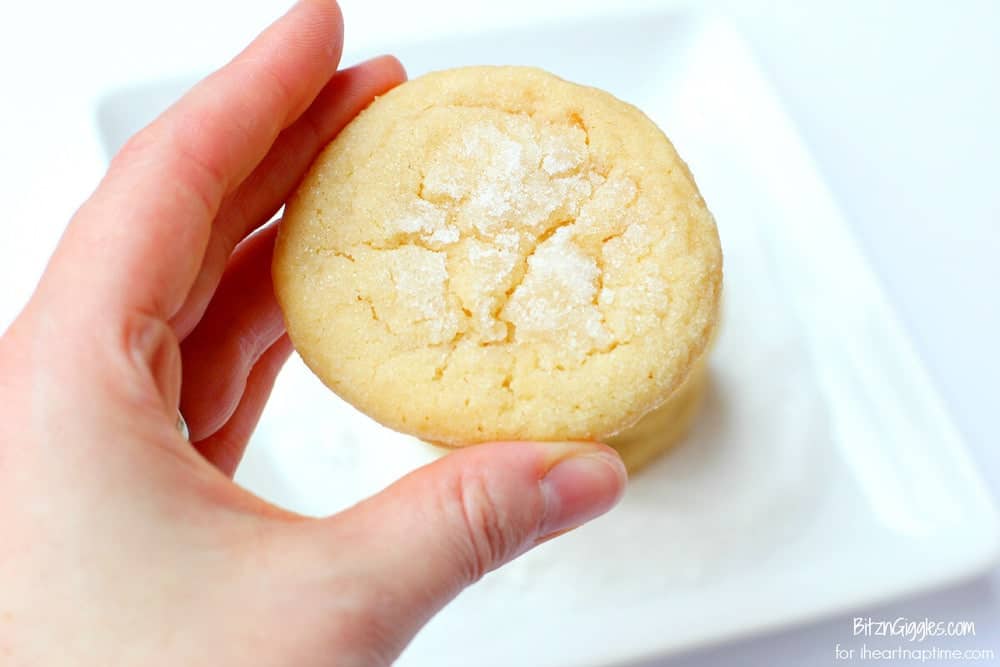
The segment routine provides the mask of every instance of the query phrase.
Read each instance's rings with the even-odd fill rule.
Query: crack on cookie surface
[[[559,362],[578,364],[586,355],[611,351],[620,340],[607,330],[605,308],[599,299],[604,286],[603,246],[578,242],[582,212],[610,190],[620,188],[628,195],[621,208],[630,209],[640,194],[637,184],[626,176],[595,166],[590,150],[590,131],[577,113],[562,122],[537,120],[532,114],[503,110],[489,106],[436,104],[425,107],[420,113],[477,110],[487,115],[462,124],[464,130],[427,149],[411,199],[393,219],[381,221],[378,237],[336,252],[352,258],[361,245],[369,251],[397,251],[409,246],[445,258],[444,306],[458,316],[458,330],[481,347],[535,343],[549,347],[548,357],[565,357],[569,348],[574,358]],[[622,235],[628,219],[616,222],[604,239]],[[425,323],[434,316],[414,317],[413,324]],[[402,285],[393,278],[397,293]]]
[[[524,344],[544,346],[549,367],[581,364],[588,355],[609,353],[638,333],[633,331],[616,334],[608,325],[605,279],[607,244],[623,237],[631,226],[634,206],[642,194],[637,182],[610,166],[598,169],[592,156],[590,130],[576,112],[562,121],[538,120],[533,114],[478,105],[428,105],[412,118],[428,113],[480,111],[487,115],[461,124],[464,129],[427,148],[411,198],[392,218],[377,222],[381,231],[375,238],[329,251],[354,263],[362,249],[375,253],[421,250],[411,261],[444,262],[441,297],[418,296],[419,286],[400,281],[390,262],[388,273],[398,301],[415,303],[412,326],[429,326],[437,319],[457,318],[456,331],[479,347]],[[404,330],[386,323],[391,332],[401,336]],[[388,143],[384,135],[376,146]]]

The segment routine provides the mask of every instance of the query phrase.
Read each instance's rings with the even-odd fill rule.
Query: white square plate
[[[814,619],[948,583],[981,572],[997,558],[1000,537],[995,509],[925,374],[793,127],[740,37],[723,21],[683,14],[648,14],[480,34],[394,49],[414,76],[433,69],[477,63],[538,65],[577,82],[599,86],[641,107],[666,130],[689,163],[720,226],[726,260],[725,320],[712,363],[712,382],[705,410],[688,442],[634,478],[624,502],[608,516],[540,548],[470,589],[426,627],[399,661],[404,665],[614,665]],[[438,454],[408,438],[386,431],[332,396],[294,359],[285,370],[237,477],[241,483],[279,504],[310,514],[325,514],[349,505]],[[165,83],[119,91],[103,99],[97,116],[109,152],[184,87]]]

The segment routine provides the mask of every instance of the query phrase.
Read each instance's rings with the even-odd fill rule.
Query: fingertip
[[[366,77],[371,77],[389,84],[388,88],[407,80],[407,72],[398,58],[390,54],[385,54],[365,60],[350,67],[344,71],[353,71],[361,73]]]
[[[628,480],[624,464],[616,452],[605,446],[596,446],[588,450],[578,451],[557,461],[546,473],[540,483],[544,506],[544,512],[538,535],[539,542],[583,524],[611,510],[622,498]]]
[[[529,445],[537,450],[541,455],[540,459],[543,473],[548,471],[562,460],[577,456],[597,456],[602,457],[611,465],[618,468],[624,479],[627,479],[627,472],[618,452],[608,445],[599,442],[579,440],[581,441],[526,441],[522,444]]]
[[[599,450],[603,456],[606,456],[609,463],[618,470],[623,487],[627,484],[629,477],[628,470],[619,452],[612,447],[604,443],[593,443]]]
[[[344,40],[344,19],[342,10],[337,0],[298,0],[288,12],[307,11],[314,13],[309,22],[309,30],[326,43],[330,60],[336,65],[342,56]]]
[[[338,2],[334,0],[321,0],[321,4],[327,5],[330,12],[328,19],[330,23],[328,35],[332,35],[331,46],[331,58],[335,63],[339,63],[343,53],[345,27],[343,13]]]
[[[380,65],[389,73],[393,74],[400,82],[408,80],[408,75],[404,65],[396,56],[389,54],[385,54],[372,60],[378,61]]]

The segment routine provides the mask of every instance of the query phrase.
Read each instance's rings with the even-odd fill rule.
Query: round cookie
[[[660,406],[646,415],[631,427],[608,439],[606,443],[618,452],[631,475],[679,443],[688,433],[702,405],[708,382],[708,371],[705,362],[700,362],[692,371],[685,382]]]
[[[569,83],[541,70],[519,67],[471,67],[433,73],[401,85],[372,103],[323,151],[288,204],[279,232],[273,263],[274,286],[293,343],[309,367],[336,393],[381,423],[423,439],[451,445],[506,439],[599,440],[626,428],[664,401],[685,379],[704,350],[715,325],[721,289],[722,257],[716,228],[689,171],[663,133],[637,109],[600,90]]]

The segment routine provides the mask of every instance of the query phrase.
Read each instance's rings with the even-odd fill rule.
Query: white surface
[[[445,38],[398,50],[414,75],[458,62],[531,64],[602,87],[646,110],[670,135],[691,166],[719,222],[726,259],[726,310],[714,362],[707,409],[688,445],[635,478],[622,505],[608,516],[532,552],[470,590],[429,624],[400,661],[404,665],[464,666],[475,653],[477,665],[606,665],[737,636],[920,590],[975,573],[996,558],[1000,535],[996,514],[940,406],[800,143],[746,48],[728,26],[677,12]],[[296,360],[283,374],[238,478],[250,488],[291,509],[324,515],[349,506],[436,455],[431,449],[381,428],[336,399]],[[147,85],[118,92],[101,103],[102,135],[112,148],[171,98],[175,85]],[[587,47],[599,39],[616,59]],[[732,604],[755,594],[755,606]],[[551,639],[579,635],[572,643]],[[598,630],[615,627],[611,638]]]
[[[936,3],[743,3],[724,3],[751,41],[784,98],[868,253],[872,258],[974,449],[973,453],[996,493],[1000,483],[995,412],[1000,359],[993,348],[1000,335],[1000,303],[995,259],[1000,243],[996,198],[991,195],[1000,151],[1000,99],[995,80],[1000,51],[996,36],[1000,10],[990,2],[955,3],[946,10]],[[2,274],[7,288],[0,298],[0,321],[7,322],[28,293],[64,221],[96,180],[104,164],[88,116],[95,95],[112,84],[200,70],[219,63],[276,13],[276,3],[200,3],[188,0],[156,5],[99,0],[89,3],[18,3],[0,23],[0,51],[6,95],[0,118],[8,132],[0,174],[0,189],[9,208]],[[850,643],[850,619],[844,619],[686,657],[675,664],[830,664],[835,643]],[[866,613],[975,620],[981,629],[978,644],[965,639],[939,640],[937,646],[984,646],[1000,624],[996,570],[990,577],[958,589]],[[444,1],[407,4],[403,10],[386,11],[387,2],[348,2],[345,11],[354,45],[393,34],[441,32],[454,24]],[[470,24],[484,19],[529,21],[535,12],[558,16],[569,12],[569,2],[464,3],[461,20]]]

